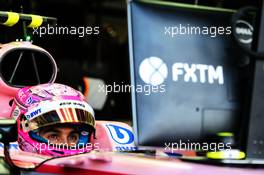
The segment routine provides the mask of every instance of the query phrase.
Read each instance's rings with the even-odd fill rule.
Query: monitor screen
[[[134,89],[132,93],[133,125],[137,144],[141,146],[163,146],[167,143],[176,142],[203,142],[210,136],[220,132],[231,132],[238,133],[241,119],[239,113],[239,71],[237,61],[241,56],[236,49],[232,40],[231,29],[231,16],[234,12],[233,10],[204,7],[173,3],[153,3],[145,1],[131,1],[128,5],[129,37],[131,76],[131,85]]]

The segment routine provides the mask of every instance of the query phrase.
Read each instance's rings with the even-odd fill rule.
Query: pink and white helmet
[[[18,142],[20,149],[25,151],[54,156],[62,156],[75,154],[92,151],[93,147],[91,142],[94,137],[95,131],[95,123],[94,112],[91,106],[86,101],[84,96],[78,91],[68,86],[55,83],[48,83],[29,87],[25,87],[19,90],[16,95],[13,102],[11,116],[17,120],[18,130]],[[78,142],[75,147],[63,145],[50,144],[48,140],[40,136],[38,132],[42,127],[55,125],[53,124],[67,124],[72,125],[78,128],[79,138]]]

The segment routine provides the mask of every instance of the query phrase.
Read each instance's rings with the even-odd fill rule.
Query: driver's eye
[[[70,143],[76,143],[77,142],[79,138],[78,139],[78,134],[71,134],[68,139]]]
[[[58,141],[59,139],[59,138],[58,134],[52,134],[48,135],[48,140],[51,141]]]

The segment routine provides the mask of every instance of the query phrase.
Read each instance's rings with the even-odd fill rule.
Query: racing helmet
[[[86,101],[84,96],[78,91],[68,86],[55,83],[47,83],[34,86],[21,88],[16,95],[12,107],[11,117],[15,118],[17,122],[18,132],[18,144],[21,150],[55,157],[58,156],[63,156],[82,153],[91,151],[94,148],[91,142],[94,138],[95,130],[95,123],[94,112],[91,106]],[[53,144],[43,137],[40,136],[39,131],[47,126],[51,127],[65,124],[72,126],[75,126],[79,135],[77,143],[73,146],[62,144]]]

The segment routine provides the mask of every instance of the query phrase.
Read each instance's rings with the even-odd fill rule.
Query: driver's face
[[[62,127],[48,126],[50,127],[46,127],[39,132],[40,136],[48,140],[49,140],[50,143],[55,144],[66,144],[69,146],[76,146],[76,143],[77,145],[79,139],[79,135],[77,131],[75,129],[68,127]]]

